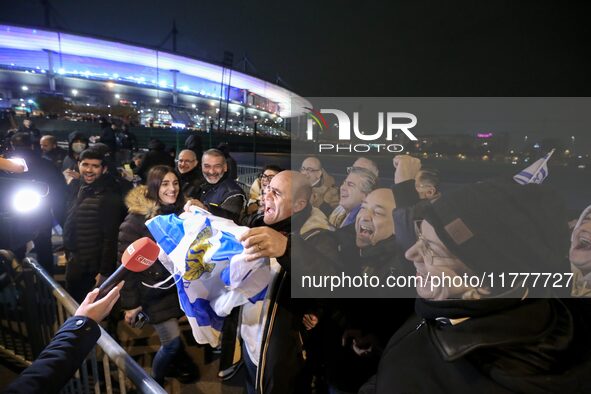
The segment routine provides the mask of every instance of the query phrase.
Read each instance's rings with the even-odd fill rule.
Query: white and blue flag
[[[223,319],[235,307],[264,298],[271,276],[268,259],[260,259],[253,262],[247,262],[244,257],[244,249],[238,238],[249,228],[238,226],[232,221],[214,216],[195,209],[192,213],[183,213],[180,217],[175,215],[160,215],[145,223],[161,249],[160,260],[167,269],[174,275],[181,307],[188,318],[196,341],[201,344],[207,343],[214,347],[219,345]]]
[[[539,184],[543,182],[548,175],[548,167],[547,163],[550,158],[556,149],[552,149],[552,150],[532,164],[514,176],[513,179],[518,183],[522,185],[526,184],[531,183]]]

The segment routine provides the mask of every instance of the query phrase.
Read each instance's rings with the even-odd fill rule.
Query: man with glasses
[[[240,185],[228,176],[228,168],[225,156],[222,152],[216,149],[210,149],[205,151],[202,157],[202,172],[205,180],[194,194],[192,195],[198,199],[190,202],[217,215],[237,221],[245,206],[246,200],[246,196]]]
[[[422,223],[417,223],[417,242],[405,253],[416,269],[417,287],[416,313],[393,336],[383,353],[372,393],[407,392],[540,392],[590,392],[591,347],[589,314],[577,300],[563,298],[570,265],[565,257],[568,250],[568,229],[565,205],[561,195],[546,186],[536,184],[520,185],[509,179],[480,182],[458,187],[425,206]],[[534,279],[543,274],[563,279],[560,288]],[[517,279],[509,282],[501,279],[510,276]]]
[[[177,171],[180,183],[182,194],[191,198],[204,181],[204,179],[198,164],[198,160],[196,155],[192,150],[186,149],[179,153],[177,165]]]
[[[334,178],[331,176],[323,169],[321,161],[316,157],[311,156],[306,158],[302,163],[300,171],[308,180],[312,188],[312,194],[311,201],[313,206],[321,209],[327,215],[338,205],[339,199],[339,193],[335,185]]]

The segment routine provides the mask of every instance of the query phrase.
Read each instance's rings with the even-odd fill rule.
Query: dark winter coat
[[[119,187],[111,177],[102,176],[89,185],[79,180],[73,180],[68,187],[68,192],[71,197],[68,204],[69,209],[64,227],[64,246],[69,256],[69,264],[76,264],[81,271],[108,276],[114,271],[117,257],[117,242],[118,230],[121,219],[120,215],[122,203],[121,193]]]
[[[92,319],[82,316],[74,316],[65,321],[52,340],[33,363],[2,392],[5,394],[58,393],[80,367],[83,361],[95,345],[101,335],[100,326]]]
[[[176,172],[179,179],[182,194],[187,197],[196,198],[196,194],[199,190],[204,182],[206,182],[204,178],[200,167],[196,166],[195,168],[190,171],[183,174],[177,171]]]
[[[175,286],[165,290],[146,287],[142,283],[153,285],[167,278],[171,275],[158,259],[151,267],[140,273],[129,273],[126,277],[124,286],[121,292],[121,307],[127,311],[142,306],[142,310],[148,315],[151,323],[159,323],[172,318],[179,318],[182,314],[179,305],[178,295]],[[130,191],[125,200],[129,213],[120,227],[118,247],[120,257],[131,242],[143,237],[152,237],[145,224],[147,220],[161,213],[161,206],[155,201],[150,199],[146,196],[147,188],[142,185]]]
[[[192,197],[199,199],[203,203],[207,206],[211,213],[215,215],[231,219],[237,222],[244,208],[247,200],[246,195],[241,187],[233,179],[229,178],[229,174],[227,173],[215,184],[211,184],[207,182],[203,182],[200,187]]]
[[[335,253],[337,246],[325,215],[319,210],[308,205],[304,210],[285,220],[271,226],[273,228],[288,235],[288,243],[286,253],[277,259],[281,269],[270,288],[269,309],[263,330],[260,356],[257,372],[257,393],[282,393],[299,392],[304,361],[304,343],[302,335],[307,335],[302,323],[303,314],[315,311],[316,303],[309,300],[295,299],[291,298],[291,286],[292,264],[305,265],[312,268],[320,264],[337,265],[331,258]],[[291,248],[297,249],[297,261],[292,261]],[[324,269],[329,274],[330,270]],[[257,225],[265,225],[261,222]]]
[[[44,152],[42,156],[52,161],[58,170],[62,171],[63,162],[67,155],[67,152],[63,149],[58,146],[55,147],[55,148],[48,152]]]
[[[591,369],[590,317],[572,304],[577,300],[537,299],[523,301],[517,300],[517,305],[509,309],[496,310],[482,316],[475,316],[456,325],[442,324],[434,319],[416,317],[410,320],[392,337],[381,359],[377,377],[376,393],[458,392],[506,393],[510,392],[533,393],[582,393],[591,391],[591,381],[588,376]]]

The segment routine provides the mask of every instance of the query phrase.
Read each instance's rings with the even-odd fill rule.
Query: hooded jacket
[[[80,140],[85,143],[88,148],[88,139],[83,133],[76,131],[72,131],[68,136],[68,149],[67,156],[64,158],[62,166],[62,171],[69,169],[77,171],[77,158],[79,154],[73,151],[72,146],[74,140]]]
[[[142,306],[143,311],[148,315],[151,323],[159,323],[172,318],[176,318],[182,316],[175,285],[168,289],[153,289],[142,284],[153,285],[168,278],[170,274],[158,260],[145,271],[137,273],[129,272],[125,280],[125,284],[121,292],[121,305],[123,309],[130,310]],[[146,221],[162,213],[163,209],[167,210],[172,206],[162,207],[155,201],[147,198],[147,187],[142,185],[131,190],[124,200],[129,212],[119,229],[118,247],[119,259],[127,247],[136,240],[143,237],[152,237],[145,224]]]

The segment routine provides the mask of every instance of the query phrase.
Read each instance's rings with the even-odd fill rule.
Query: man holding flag
[[[306,264],[312,267],[329,264],[334,268],[336,264],[330,256],[335,254],[337,244],[330,231],[327,218],[320,210],[309,203],[312,189],[304,175],[294,171],[282,171],[273,178],[265,195],[265,209],[263,219],[241,237],[248,260],[255,260],[261,257],[271,258],[271,267],[274,275],[263,299],[243,306],[240,333],[243,340],[243,357],[247,372],[247,393],[281,393],[296,392],[304,385],[302,370],[304,363],[304,352],[301,332],[312,328],[317,322],[316,316],[311,314],[311,306],[291,299],[291,278],[292,264]],[[297,248],[299,254],[305,253],[300,262],[291,261],[291,248]]]

